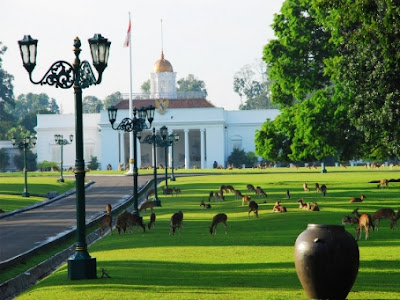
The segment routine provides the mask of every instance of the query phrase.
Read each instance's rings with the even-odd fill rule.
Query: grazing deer
[[[143,210],[147,210],[147,208],[148,208],[152,209],[150,210],[153,211],[154,205],[154,201],[146,201],[142,203],[140,207],[139,212]]]
[[[312,206],[310,208],[311,211],[320,211],[320,209],[317,203],[315,201]]]
[[[365,230],[365,239],[366,241],[369,237],[369,231],[372,226],[373,229],[372,219],[370,215],[366,213],[364,213],[360,215],[359,220],[359,224],[357,228],[356,229],[356,240],[357,240],[361,238],[363,229]]]
[[[251,196],[242,196],[242,207],[246,201],[250,202],[251,200]]]
[[[323,196],[326,196],[327,190],[327,188],[325,184],[324,184],[320,186],[320,191],[322,192]]]
[[[315,183],[315,188],[316,192],[320,192],[320,188],[319,183]]]
[[[306,210],[310,209],[310,205],[308,203],[304,203],[303,201],[303,198],[301,198],[296,201],[299,203],[299,207],[300,209],[304,209]]]
[[[203,206],[204,209],[211,209],[211,205],[209,204],[205,204],[204,201],[201,201],[200,206]]]
[[[242,193],[238,190],[234,190],[235,195],[235,199],[241,199],[243,197]]]
[[[118,234],[120,234],[122,229],[125,234],[127,226],[128,219],[129,219],[131,214],[129,212],[125,211],[117,217],[116,223],[116,227],[118,231]]]
[[[209,227],[210,229],[210,234],[213,235],[213,234],[216,235],[217,231],[216,232],[217,226],[220,222],[221,223],[224,225],[225,229],[225,234],[227,234],[227,224],[226,226],[227,219],[227,215],[223,213],[218,213],[220,214],[215,215],[212,220],[211,226]]]
[[[100,233],[102,237],[104,233],[104,228],[108,227],[110,228],[111,236],[112,234],[112,216],[109,214],[105,214],[100,221],[99,225],[100,229]]]
[[[219,189],[220,193],[223,193],[225,191],[226,193],[226,186],[225,185],[221,185]]]
[[[129,218],[127,220],[127,227],[130,228],[132,233],[133,233],[133,227],[134,225],[142,228],[143,232],[145,232],[145,226],[143,222],[143,218],[140,216],[136,214],[130,214]]]
[[[146,200],[148,201],[150,197],[150,196],[155,195],[155,191],[156,190],[152,189],[148,191],[146,196]]]
[[[374,223],[375,229],[377,231],[378,231],[381,219],[389,219],[390,223],[390,227],[393,231],[395,223],[397,220],[397,218],[395,222],[395,213],[393,209],[387,208],[381,208],[383,209],[379,209],[373,214],[372,219]],[[397,216],[400,212],[400,209],[398,213]]]
[[[231,185],[227,185],[226,188],[226,192],[234,192],[235,190],[233,186]]]
[[[155,228],[155,224],[156,216],[154,212],[152,212],[150,216],[150,222],[148,224],[148,229],[150,230],[151,228]]]
[[[179,188],[175,188],[174,186],[173,191],[173,193],[174,191],[176,196],[179,194],[181,194],[181,189]]]
[[[215,201],[224,201],[225,199],[223,193],[223,191],[219,192],[221,193],[215,192],[214,193]]]
[[[280,201],[276,201],[276,202],[273,208],[273,212],[287,212],[286,207],[285,207],[281,205],[280,206]]]
[[[162,187],[163,193],[163,194],[168,195],[172,195],[173,193],[173,189],[171,188]]]
[[[388,183],[390,182],[386,179],[381,179],[377,187],[378,188],[388,188]]]
[[[359,219],[356,217],[346,216],[342,218],[342,224],[344,225],[348,224],[352,226],[354,225],[358,225],[359,223]]]
[[[260,186],[257,186],[256,190],[256,194],[257,194],[259,198],[262,197],[267,197],[267,195]]]
[[[361,202],[366,198],[367,198],[365,195],[361,194],[360,198],[352,198],[348,201],[351,203],[357,202]]]
[[[245,187],[247,187],[248,192],[254,192],[256,195],[257,191],[256,190],[252,184],[249,184]]]
[[[308,187],[307,183],[304,183],[303,186],[303,190],[309,192],[310,190]]]
[[[290,192],[288,188],[286,191],[286,198],[289,199],[290,199]]]
[[[210,191],[209,194],[209,195],[208,199],[209,203],[214,196],[214,192],[212,191]]]
[[[254,201],[250,201],[249,204],[249,209],[248,216],[251,214],[249,213],[253,211],[255,215],[258,219],[259,215],[258,217],[258,204]]]
[[[175,213],[171,216],[170,225],[170,234],[174,235],[177,228],[181,232],[182,225],[183,219],[183,214],[181,210],[180,210],[176,213]]]

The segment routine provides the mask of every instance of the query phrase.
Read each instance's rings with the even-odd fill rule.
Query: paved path
[[[54,239],[76,227],[76,193],[46,205],[9,216],[0,219],[0,263],[11,259],[33,249]],[[96,182],[86,189],[86,221],[95,218],[104,212],[106,203],[110,203],[114,207],[123,202],[132,195],[133,185],[133,180],[132,176],[103,176],[87,175],[85,179]],[[138,176],[138,183],[141,187],[152,178],[152,175]]]

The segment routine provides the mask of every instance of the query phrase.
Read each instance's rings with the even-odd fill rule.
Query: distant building
[[[150,94],[133,95],[133,107],[139,108],[151,105],[156,107],[153,125],[157,131],[164,125],[168,127],[169,133],[179,134],[180,139],[174,146],[174,166],[185,168],[212,168],[215,161],[219,165],[226,166],[228,157],[235,147],[247,152],[255,150],[255,133],[268,118],[272,120],[280,113],[277,109],[227,111],[222,108],[216,107],[200,93],[180,93],[176,91],[176,75],[173,71],[172,65],[164,57],[163,52],[160,59],[154,64],[150,80]],[[129,162],[129,135],[133,133],[118,132],[112,129],[108,119],[108,111],[103,111],[99,114],[83,114],[84,138],[84,159],[87,164],[92,156],[96,156],[103,170],[109,165],[116,170],[121,163],[125,167]],[[60,146],[55,143],[53,134],[63,134],[65,138],[74,133],[74,115],[50,115],[37,115],[37,149],[38,161],[60,161]],[[141,143],[138,149],[138,167],[145,167],[153,165],[152,145]],[[118,112],[116,123],[129,116],[129,95],[123,95],[123,99],[116,105]],[[75,163],[75,141],[70,145],[64,146],[64,168],[72,167]],[[164,149],[157,149],[157,163],[165,164]],[[142,132],[142,140],[148,135],[152,134],[152,129]],[[171,161],[171,151],[169,151],[169,161]]]

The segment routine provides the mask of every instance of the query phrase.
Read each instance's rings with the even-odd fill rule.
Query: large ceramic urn
[[[359,268],[359,251],[357,243],[351,234],[346,231],[342,225],[331,225],[309,224],[306,230],[301,233],[298,237],[295,244],[295,266],[298,277],[308,297],[315,299],[345,299],[354,284]]]

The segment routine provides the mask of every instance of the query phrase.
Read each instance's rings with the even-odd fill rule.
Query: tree
[[[182,92],[202,92],[206,97],[207,95],[207,90],[206,90],[204,81],[197,79],[193,74],[189,74],[186,78],[181,78],[181,79],[177,81],[177,91]]]
[[[121,100],[122,96],[123,95],[119,92],[116,92],[106,97],[104,101],[104,108],[107,109],[111,106],[115,105],[116,104]]]
[[[59,113],[59,108],[54,98],[50,99],[48,95],[43,93],[39,94],[27,93],[29,94],[22,94],[17,97],[15,108],[12,112],[14,116],[17,120],[22,120],[26,116],[32,113],[35,114],[39,112],[39,111],[43,112],[54,113],[54,114]]]
[[[83,98],[82,107],[83,113],[98,113],[103,109],[104,105],[104,104],[101,100],[94,96],[86,96]]]
[[[141,92],[147,94],[151,93],[150,92],[150,80],[148,80],[144,82],[143,83],[141,86]]]
[[[28,171],[34,171],[37,169],[36,160],[36,154],[35,154],[29,149],[27,149],[27,154],[26,152],[27,158],[27,166],[26,166]],[[14,163],[18,169],[22,170],[24,167],[24,155],[22,152],[25,150],[21,149],[21,154],[19,155],[14,156]]]
[[[5,139],[6,137],[6,132],[13,126],[14,120],[13,115],[12,117],[11,110],[15,107],[15,102],[13,90],[13,85],[12,83],[14,79],[13,76],[6,72],[2,67],[2,55],[7,51],[7,47],[3,46],[0,41],[0,140]]]
[[[9,163],[9,157],[5,149],[0,149],[0,170],[2,170],[6,169]]]

